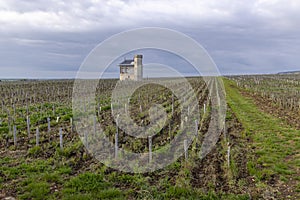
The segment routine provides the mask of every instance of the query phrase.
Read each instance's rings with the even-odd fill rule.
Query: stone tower
[[[137,81],[139,81],[143,79],[143,69],[142,60],[143,56],[141,55],[135,55],[134,58],[134,79]]]

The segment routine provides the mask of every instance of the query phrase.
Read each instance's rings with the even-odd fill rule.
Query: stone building
[[[143,56],[141,55],[136,55],[135,54],[134,59],[124,59],[124,61],[119,64],[120,70],[120,80],[132,80],[139,81],[143,79],[143,67],[142,60]]]

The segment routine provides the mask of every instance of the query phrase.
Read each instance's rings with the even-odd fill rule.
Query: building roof
[[[134,60],[126,60],[126,59],[118,65],[123,66],[133,66],[134,64]]]

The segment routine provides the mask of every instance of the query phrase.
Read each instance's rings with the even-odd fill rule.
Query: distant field
[[[284,75],[236,76],[223,78],[228,102],[225,127],[217,144],[209,154],[202,159],[199,158],[202,143],[208,128],[212,110],[207,87],[202,78],[187,78],[196,93],[202,118],[197,123],[197,137],[188,150],[188,159],[184,155],[175,162],[165,168],[152,172],[141,174],[126,173],[115,170],[100,163],[88,152],[79,138],[83,133],[73,125],[72,102],[74,80],[14,81],[0,81],[0,94],[2,98],[0,104],[0,198],[13,197],[20,199],[263,199],[300,199],[300,75]],[[181,124],[181,106],[179,100],[164,86],[149,84],[138,89],[128,102],[131,106],[128,111],[135,122],[142,126],[149,125],[149,108],[154,104],[161,104],[167,114],[167,122],[161,131],[153,137],[153,151],[159,150],[177,135]],[[118,80],[100,80],[96,91],[95,104],[96,121],[103,127],[106,136],[113,142],[117,129],[112,113],[111,94]],[[119,147],[134,152],[148,152],[148,140],[132,138],[119,129]],[[126,113],[126,105],[118,105],[122,107]],[[181,88],[180,84],[175,86]]]

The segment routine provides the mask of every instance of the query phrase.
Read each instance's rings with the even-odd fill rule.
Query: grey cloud
[[[265,73],[299,69],[300,33],[299,29],[300,23],[300,2],[291,0],[283,1],[275,1],[259,0],[248,2],[237,0],[230,0],[225,3],[217,0],[210,0],[198,1],[190,0],[184,1],[176,0],[171,3],[167,1],[141,1],[135,0],[123,1],[117,0],[103,1],[99,0],[83,1],[65,1],[51,0],[46,2],[41,0],[29,1],[10,0],[0,2],[0,68],[6,70],[0,76],[4,77],[18,74],[15,69],[36,75],[47,76],[46,71],[54,71],[51,76],[62,76],[57,71],[65,71],[69,77],[75,74],[82,61],[97,44],[112,35],[124,30],[146,26],[152,26],[165,27],[181,31],[194,39],[204,46],[215,61],[223,74],[238,73]],[[170,63],[175,64],[170,57]]]

